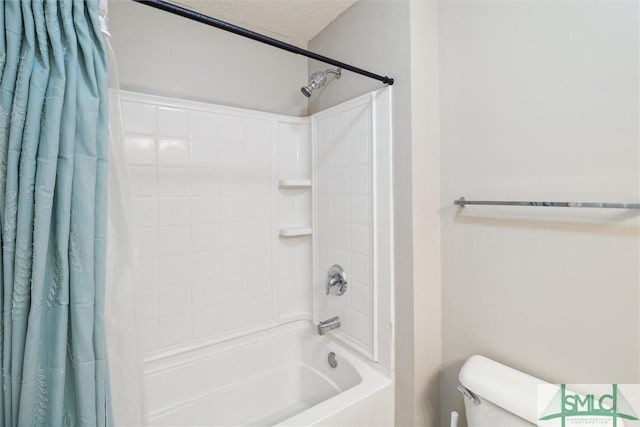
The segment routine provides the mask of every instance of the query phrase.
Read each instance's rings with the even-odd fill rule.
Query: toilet
[[[467,360],[459,372],[459,389],[464,395],[464,402],[468,427],[530,427],[537,425],[537,403],[538,385],[543,384],[549,384],[542,380],[502,364],[480,355],[474,355]]]

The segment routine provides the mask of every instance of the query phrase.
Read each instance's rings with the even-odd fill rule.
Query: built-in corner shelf
[[[282,188],[310,188],[311,186],[311,180],[293,179],[283,179],[279,180],[279,187]]]
[[[312,228],[308,227],[286,227],[284,228],[280,228],[279,235],[281,237],[289,237],[308,236],[312,234]]]

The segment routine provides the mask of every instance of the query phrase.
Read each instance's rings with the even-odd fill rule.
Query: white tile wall
[[[311,316],[312,293],[311,278],[313,245],[309,237],[279,239],[278,227],[311,225],[311,193],[309,189],[278,189],[278,179],[311,179],[310,120],[281,118],[274,115],[126,93],[123,107],[138,249],[138,304],[146,354],[157,354],[163,350],[200,340],[208,342],[259,326]],[[318,275],[315,287],[323,283],[330,264],[339,263],[347,270],[350,289],[341,297],[314,294],[318,301],[318,314],[322,319],[338,314],[342,321],[342,332],[373,353],[373,327],[374,323],[372,258],[372,129],[370,104],[360,105],[334,114],[318,116],[315,120],[317,166],[314,181]]]
[[[275,115],[245,115],[234,110],[214,109],[177,100],[163,101],[142,95],[126,94],[123,103],[127,153],[130,166],[134,216],[138,241],[138,305],[146,355],[203,338],[207,340],[276,319],[272,253],[272,246],[277,236],[277,222],[274,218],[277,182],[274,172],[277,161],[273,156]]]
[[[372,350],[373,300],[372,265],[372,204],[371,185],[372,179],[371,166],[372,152],[371,109],[368,103],[329,115],[318,117],[315,122],[316,141],[317,211],[318,229],[316,233],[318,252],[317,260],[318,264],[316,286],[317,308],[320,321],[336,315],[341,318],[341,331],[368,350]],[[341,296],[323,294],[328,268],[334,264],[340,264],[347,273],[349,285],[346,293]]]

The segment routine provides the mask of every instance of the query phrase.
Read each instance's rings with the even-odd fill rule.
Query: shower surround
[[[365,422],[362,413],[368,414],[370,424],[392,423],[392,289],[390,163],[390,88],[363,96],[310,117],[293,117],[133,93],[123,93],[123,109],[138,247],[138,322],[144,349],[150,416],[153,425],[199,422],[209,425],[271,425],[293,420],[298,424]],[[325,275],[331,264],[341,264],[347,272],[350,287],[343,296],[325,295]],[[311,324],[338,314],[343,326],[326,337],[317,337]],[[336,352],[342,365],[333,371],[325,361],[330,350]],[[251,401],[265,403],[246,409],[247,400],[237,400],[251,391]],[[325,392],[307,393],[309,387]]]

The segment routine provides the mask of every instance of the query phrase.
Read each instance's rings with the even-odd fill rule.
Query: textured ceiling
[[[341,14],[358,0],[170,0],[172,2],[207,15],[235,24],[302,47],[306,47],[308,42]]]

